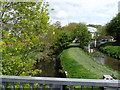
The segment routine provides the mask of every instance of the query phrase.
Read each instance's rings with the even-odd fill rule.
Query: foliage
[[[87,26],[81,23],[79,23],[76,27],[75,32],[74,30],[75,35],[74,33],[75,37],[80,41],[81,48],[82,47],[89,44],[91,40],[91,35],[87,28]]]
[[[58,38],[56,43],[55,44],[58,48],[62,50],[69,45],[71,40],[70,36],[67,35],[67,33],[63,32],[59,35],[61,36]]]
[[[86,25],[92,27],[93,27],[97,29],[97,34],[102,35],[107,35],[106,28],[105,24],[104,26],[100,25],[88,24],[90,25]]]
[[[100,25],[88,24],[90,25],[86,25],[88,26],[96,28],[101,27],[101,25]]]
[[[55,53],[59,53],[70,44],[71,40],[72,40],[70,35],[68,34],[69,33],[60,29],[55,29],[57,30],[52,30],[48,32],[47,36],[49,39],[49,45],[52,45],[49,47],[57,52]]]
[[[116,43],[111,42],[101,45],[99,49],[104,52],[108,54],[110,56],[120,59],[120,45],[119,47],[117,43],[117,46]]]
[[[103,36],[107,35],[106,28],[106,26],[100,26],[97,28],[98,32],[96,32],[100,35],[105,35]]]
[[[118,14],[117,15],[117,16],[113,18],[110,22],[106,24],[106,30],[108,34],[108,35],[112,35],[119,43],[120,41],[120,13]]]
[[[33,58],[28,57],[29,55],[30,54],[40,47],[44,44],[42,40],[41,39],[47,30],[49,25],[48,19],[49,21],[48,11],[47,6],[48,8],[48,3],[42,2],[34,3],[36,2],[2,2],[0,4],[2,7],[1,11],[0,9],[1,14],[1,18],[0,16],[2,22],[1,27],[2,25],[2,32],[1,30],[2,36],[2,40],[0,43],[0,44],[2,47],[1,51],[0,52],[2,52],[2,65],[3,69],[2,74],[5,75],[32,75],[32,72],[35,73],[34,71],[39,71],[37,70],[33,70],[33,68],[32,68],[36,62]],[[40,71],[41,73],[41,70]]]
[[[91,39],[91,35],[89,31],[88,30],[86,25],[82,23],[69,23],[68,25],[63,27],[63,31],[64,30],[70,35],[72,40],[74,40],[76,37],[79,42],[80,40],[80,46],[83,47],[84,45],[88,45]]]
[[[74,48],[70,48],[63,51],[60,56],[62,65],[63,66],[63,70],[67,72],[67,77],[72,78],[77,78],[88,79],[89,77],[89,79],[93,78],[91,79],[95,78],[97,79],[100,78],[98,79],[102,78],[102,76],[106,74],[107,75],[112,75],[112,74],[117,78],[119,78],[118,73],[118,72],[113,70],[110,68],[98,63],[86,53],[81,49],[77,47],[72,47]]]
[[[69,23],[69,24],[61,28],[68,33],[74,41],[75,38],[75,34],[74,36],[75,33],[74,32],[76,28],[76,26],[79,24],[77,23]]]
[[[60,29],[62,26],[61,27],[61,22],[57,21],[56,21],[54,25],[56,29]]]

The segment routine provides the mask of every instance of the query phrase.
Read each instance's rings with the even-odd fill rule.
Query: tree
[[[55,45],[56,47],[59,51],[59,52],[66,48],[70,43],[71,39],[69,35],[65,32],[62,32],[57,35],[59,35],[56,41]]]
[[[68,32],[67,32],[63,30],[61,29],[63,28],[55,29],[54,28],[52,29],[48,32],[45,40],[47,40],[47,43],[44,44],[48,44],[45,46],[49,47],[49,51],[51,49],[54,53],[58,54],[65,48],[69,45],[71,41],[71,37]]]
[[[60,29],[62,26],[61,27],[61,22],[60,21],[56,21],[54,25],[55,25],[56,29]]]
[[[90,24],[86,25],[92,27],[97,28],[101,26],[101,25]]]
[[[76,26],[75,32],[74,30],[76,37],[80,42],[81,47],[82,47],[89,44],[91,40],[91,35],[87,28],[88,27],[84,24],[80,23]]]
[[[49,15],[47,7],[49,6],[47,2],[37,2],[39,3],[31,2],[1,2],[0,4],[2,8],[1,7],[0,13],[1,11],[1,16],[0,18],[2,22],[1,26],[2,28],[2,32],[1,30],[2,36],[2,41],[0,41],[0,46],[1,44],[2,48],[0,52],[2,53],[2,68],[3,66],[2,74],[7,75],[31,75],[37,70],[33,70],[33,67],[36,62],[33,58],[30,57],[30,54],[37,50],[37,47],[40,47],[45,43],[40,39],[44,36],[48,29],[49,25]],[[39,71],[38,69],[37,71]]]
[[[66,33],[68,33],[73,41],[75,39],[74,30],[75,30],[77,25],[79,24],[77,23],[70,23],[66,26],[62,27],[65,32],[66,30]]]
[[[106,24],[106,30],[108,34],[108,35],[112,35],[119,43],[120,41],[120,13],[118,14],[117,15],[117,16],[113,18],[110,22]]]
[[[97,31],[98,34],[101,35],[107,35],[106,28],[106,26],[98,26]]]

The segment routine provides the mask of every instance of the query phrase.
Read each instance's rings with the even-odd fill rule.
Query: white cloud
[[[58,18],[62,18],[61,19],[67,18],[68,15],[67,14],[65,11],[61,10],[60,12],[59,10],[55,16]]]
[[[53,21],[53,22],[58,21],[59,21],[63,24],[61,25],[65,25],[70,22],[86,22],[87,24],[90,23],[102,24],[102,25],[106,23],[112,19],[114,15],[115,16],[117,14],[118,10],[118,1],[120,0],[47,0],[50,4],[50,8],[54,8],[56,10],[51,12],[50,11],[50,15]]]

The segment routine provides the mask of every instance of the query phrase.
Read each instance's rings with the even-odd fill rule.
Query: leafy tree
[[[98,25],[90,24],[88,25],[86,26],[88,26],[96,28],[100,27],[102,25]]]
[[[57,37],[57,42],[56,40],[55,46],[57,46],[56,49],[57,47],[59,51],[61,51],[70,44],[71,39],[69,35],[67,33],[63,32],[62,31],[59,35],[58,39]]]
[[[68,33],[68,32],[65,31],[60,28],[58,29],[54,29],[49,31],[46,37],[47,39],[45,40],[48,40],[46,44],[47,44],[47,47],[48,45],[50,49],[54,50],[54,53],[59,54],[63,49],[69,45],[71,41],[71,37]]]
[[[112,35],[119,43],[120,41],[120,13],[118,14],[117,15],[117,16],[113,18],[110,22],[106,24],[106,30],[108,34],[108,35]]]
[[[91,35],[87,28],[88,27],[84,24],[80,23],[76,26],[75,33],[76,37],[80,42],[81,47],[82,47],[89,44],[91,40]]]
[[[75,40],[73,39],[75,39],[74,30],[75,30],[77,25],[79,24],[77,23],[70,23],[66,26],[62,27],[65,32],[66,30],[66,34],[67,33],[70,35],[71,39]]]
[[[2,48],[0,52],[2,52],[2,68],[3,66],[2,74],[7,75],[31,75],[35,73],[37,71],[39,71],[40,70],[34,70],[33,67],[36,62],[33,58],[30,57],[30,54],[37,50],[39,46],[40,47],[45,43],[41,40],[44,35],[45,35],[47,31],[49,26],[49,21],[48,23],[49,18],[48,14],[49,15],[47,7],[49,6],[48,3],[44,2],[37,2],[39,3],[31,2],[1,2],[0,4],[2,7],[1,11],[0,9],[1,14],[1,18],[0,16],[2,23],[1,21],[2,32],[1,30],[2,35],[2,39],[0,42],[0,46],[1,44]],[[40,71],[41,72],[41,69]]]
[[[60,29],[62,26],[61,27],[61,22],[60,21],[56,21],[54,25],[56,28],[56,29]]]
[[[106,28],[106,26],[99,26],[97,29],[97,33],[100,35],[107,35]]]

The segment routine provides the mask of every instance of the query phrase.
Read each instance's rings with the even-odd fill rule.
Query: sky
[[[64,26],[68,24],[69,23],[75,22],[77,23],[81,22],[87,24],[91,24],[104,25],[110,21],[113,17],[115,17],[118,12],[118,3],[120,0],[45,0],[49,2],[50,6],[49,8],[53,8],[55,9],[54,11],[50,11],[50,19],[51,17],[50,21],[51,23],[55,23],[56,21],[60,21],[62,26]]]

